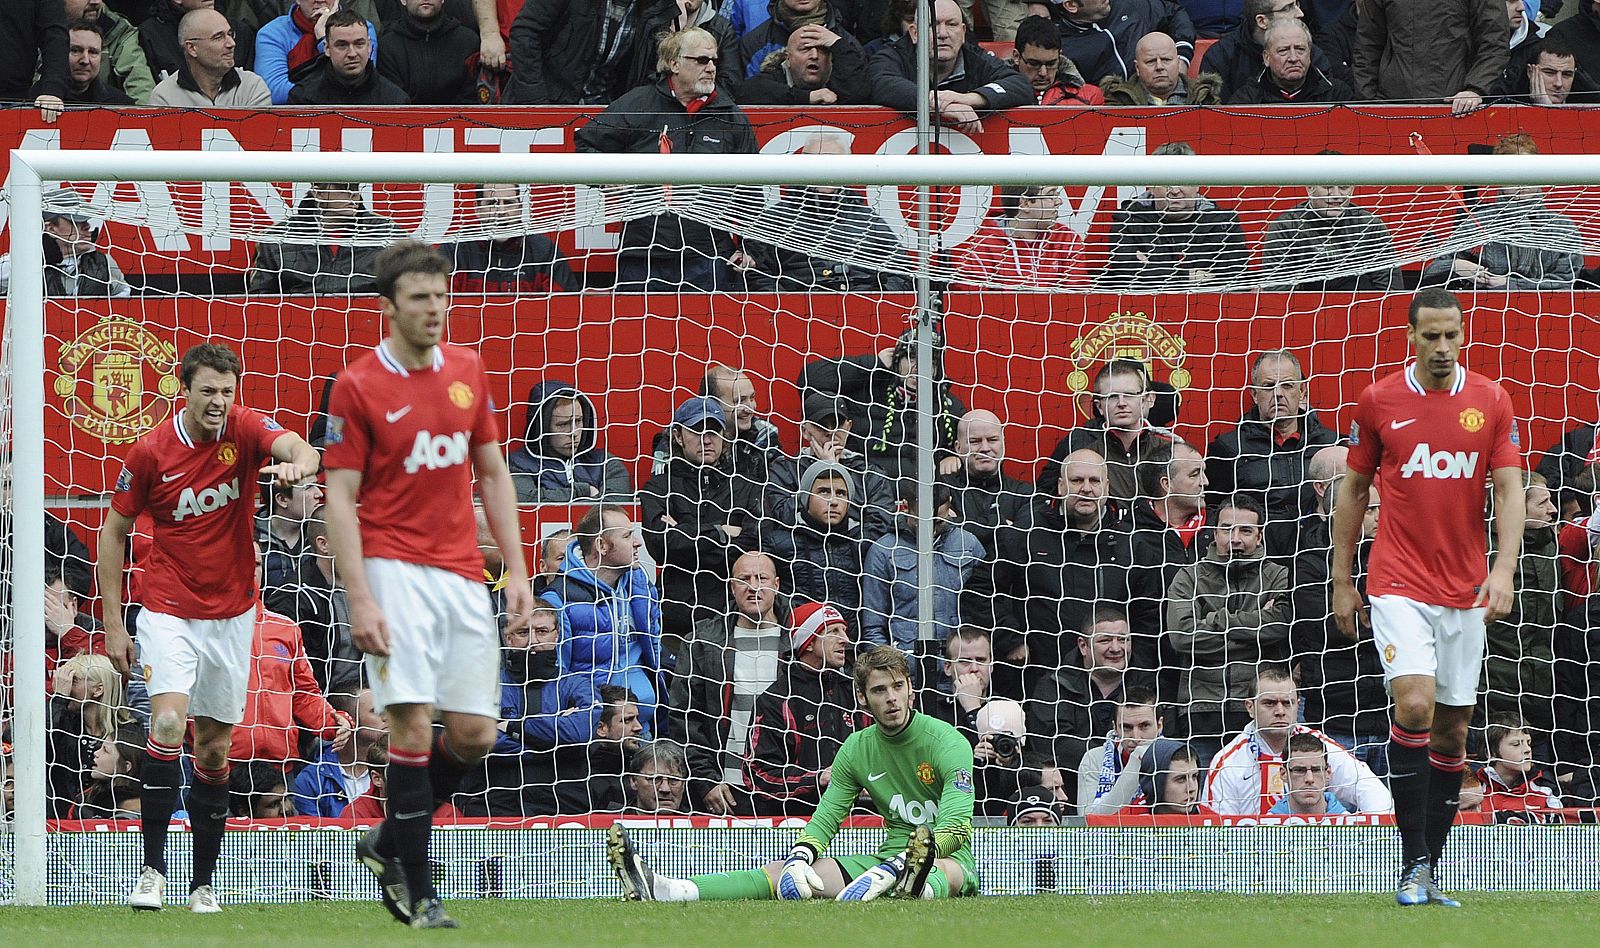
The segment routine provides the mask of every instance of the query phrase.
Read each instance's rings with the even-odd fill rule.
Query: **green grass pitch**
[[[1463,893],[1464,909],[1398,908],[1386,895],[1295,897],[1192,894],[1110,898],[1028,897],[916,903],[887,901],[869,905],[767,902],[640,905],[597,901],[460,901],[449,906],[464,927],[456,932],[411,932],[392,922],[377,904],[230,905],[219,917],[195,917],[179,907],[150,915],[121,908],[0,909],[0,944],[20,948],[117,948],[223,946],[228,948],[437,944],[468,945],[738,946],[742,948],[924,946],[958,945],[967,948],[1053,948],[1064,946],[1165,948],[1327,945],[1480,948],[1487,944],[1595,945],[1600,925],[1600,893]]]

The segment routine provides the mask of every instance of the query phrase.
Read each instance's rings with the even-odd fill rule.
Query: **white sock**
[[[667,877],[657,874],[654,878],[653,893],[657,901],[673,902],[686,901],[698,901],[700,892],[697,885],[690,880]]]

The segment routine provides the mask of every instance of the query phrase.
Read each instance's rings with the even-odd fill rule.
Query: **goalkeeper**
[[[869,901],[885,894],[919,898],[943,898],[978,894],[979,879],[970,845],[973,813],[973,747],[951,725],[914,711],[909,664],[904,652],[881,645],[858,656],[854,676],[857,698],[876,723],[849,736],[837,754],[820,804],[785,861],[771,863],[763,868],[676,879],[654,874],[639,855],[621,824],[611,827],[607,855],[628,899],[671,901],[833,897],[841,901]],[[887,825],[888,835],[874,856],[845,855],[819,859],[864,789]]]

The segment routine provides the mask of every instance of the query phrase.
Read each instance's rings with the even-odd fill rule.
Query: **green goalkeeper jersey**
[[[932,827],[938,856],[947,857],[967,847],[972,837],[974,752],[970,744],[952,725],[924,714],[914,713],[906,728],[890,737],[876,724],[848,736],[832,764],[831,779],[814,814],[797,840],[814,848],[819,854],[825,850],[864,788],[889,829],[878,855],[887,859],[905,850],[916,826]]]

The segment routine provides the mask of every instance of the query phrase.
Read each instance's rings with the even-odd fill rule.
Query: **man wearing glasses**
[[[1062,438],[1042,468],[1038,483],[1043,490],[1054,492],[1060,477],[1062,458],[1079,449],[1091,449],[1105,458],[1108,482],[1107,496],[1117,508],[1117,518],[1128,515],[1140,495],[1138,471],[1147,464],[1166,464],[1173,438],[1172,431],[1152,425],[1149,418],[1156,397],[1149,384],[1148,373],[1143,363],[1134,359],[1121,358],[1110,360],[1096,375],[1093,383],[1092,417]]]
[[[1327,749],[1318,738],[1310,734],[1296,734],[1289,739],[1287,758],[1283,766],[1285,794],[1268,812],[1272,814],[1316,816],[1346,814],[1350,812],[1328,788],[1330,776]]]
[[[1224,101],[1232,101],[1232,96],[1242,88],[1253,84],[1264,69],[1264,54],[1267,31],[1277,22],[1285,20],[1304,21],[1304,15],[1300,0],[1244,0],[1237,29],[1217,40],[1207,51],[1202,59],[1201,72],[1221,75],[1223,82],[1222,94]],[[1312,45],[1310,63],[1317,72],[1347,81],[1348,74],[1333,71],[1331,63],[1320,49]]]

